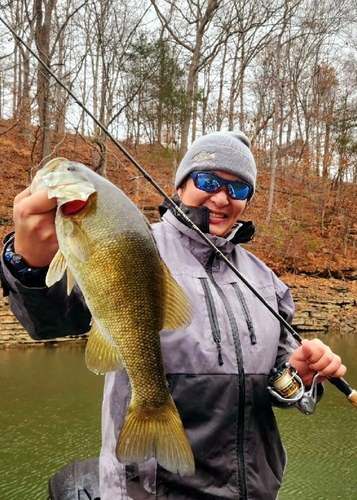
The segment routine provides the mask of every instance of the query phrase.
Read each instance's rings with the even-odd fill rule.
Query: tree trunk
[[[50,76],[47,70],[39,63],[37,71],[37,98],[39,114],[39,120],[42,136],[41,159],[47,158],[51,152],[51,130],[50,101],[51,97],[50,86]],[[51,21],[52,13],[56,4],[56,0],[48,0],[47,3],[43,0],[35,0],[35,15],[36,19],[35,32],[35,41],[39,57],[46,66],[50,65],[49,47],[50,41]]]
[[[275,86],[274,109],[274,114],[272,135],[271,152],[271,170],[270,183],[268,204],[266,218],[266,222],[269,223],[271,219],[275,187],[275,183],[277,162],[277,149],[278,127],[279,106],[280,92],[280,72],[281,42],[281,36],[278,36],[276,60],[277,60],[276,77]]]

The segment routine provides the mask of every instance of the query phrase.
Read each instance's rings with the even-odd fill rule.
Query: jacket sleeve
[[[278,308],[280,316],[288,323],[291,324],[295,313],[295,307],[290,289],[285,285],[275,276],[276,284],[276,292],[278,303]],[[292,353],[298,346],[296,341],[288,330],[281,323],[280,328],[280,339],[276,361],[276,367],[279,368],[283,366],[289,359]]]
[[[295,308],[291,292],[278,278],[276,278],[277,282],[276,290],[278,299],[279,309],[279,314],[291,325],[294,316]],[[276,368],[281,368],[287,362],[288,362],[292,353],[298,346],[297,342],[289,331],[281,324],[281,332],[277,358],[276,361]],[[324,394],[324,386],[320,382],[317,386],[317,403],[321,400]],[[294,408],[296,405],[287,405],[279,402],[273,398],[272,399],[273,405],[282,408]]]
[[[20,323],[34,340],[42,340],[83,334],[89,331],[91,316],[79,289],[76,285],[70,295],[67,295],[66,277],[51,287],[29,287],[24,285],[14,276],[6,265],[2,257],[0,265],[1,271],[1,279],[4,296],[9,296],[9,304],[12,312]]]

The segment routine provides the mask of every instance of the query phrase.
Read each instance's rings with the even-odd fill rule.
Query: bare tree
[[[44,64],[49,67],[51,62],[50,55],[50,41],[52,16],[57,0],[34,0],[35,28],[34,38],[39,57]],[[50,114],[50,101],[51,97],[50,82],[50,76],[46,68],[39,63],[37,73],[37,96],[39,120],[42,137],[42,158],[49,157],[51,150],[51,140],[50,127],[51,123]]]
[[[24,132],[31,123],[31,87],[33,84],[32,69],[30,53],[27,48],[16,40],[14,39],[13,64],[11,64],[12,72],[12,110],[13,118],[21,122],[21,126]],[[33,4],[29,3],[25,0],[19,0],[16,2],[9,2],[7,6],[7,10],[4,9],[3,14],[9,23],[22,37],[28,45],[32,46],[34,35],[34,27]],[[10,54],[7,54],[7,60],[9,61]]]
[[[293,15],[298,5],[303,0],[297,0],[293,2],[287,2],[283,0],[281,2],[257,0],[234,0],[227,4],[220,14],[222,18],[222,29],[226,34],[228,46],[229,67],[231,76],[229,88],[229,105],[228,128],[232,130],[237,122],[240,129],[245,130],[246,126],[245,119],[246,115],[245,108],[245,77],[247,69],[257,56],[274,37],[274,32],[281,32],[282,28]],[[238,106],[238,117],[236,120],[236,110]]]
[[[186,89],[186,100],[185,104],[186,110],[181,127],[181,139],[180,152],[182,156],[187,150],[189,134],[193,109],[194,92],[197,81],[197,76],[199,72],[211,58],[215,56],[222,41],[220,31],[216,31],[210,30],[211,25],[219,9],[224,2],[220,0],[179,1],[165,0],[166,7],[166,11],[159,6],[158,0],[151,0],[153,6],[162,25],[169,34],[171,38],[189,54],[188,61],[188,71]],[[210,33],[209,39],[206,35]]]
[[[110,127],[115,122],[137,93],[137,89],[127,89],[123,78],[126,72],[125,67],[130,56],[133,41],[147,10],[144,3],[140,7],[124,0],[120,2],[113,0],[101,0],[100,2],[94,1],[86,2],[84,39],[87,53],[90,63],[86,66],[86,70],[92,84],[90,91],[93,108],[93,113],[106,127]],[[104,175],[106,170],[106,136],[94,124],[95,142],[97,153],[94,166]],[[83,26],[83,16],[78,19],[78,25]]]

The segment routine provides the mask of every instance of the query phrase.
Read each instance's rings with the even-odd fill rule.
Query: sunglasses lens
[[[195,186],[199,189],[208,192],[214,192],[221,188],[221,184],[218,178],[211,174],[200,173],[194,178]]]
[[[251,187],[247,184],[243,182],[239,181],[230,181],[222,178],[214,174],[209,173],[205,172],[196,172],[191,173],[191,177],[193,178],[196,188],[211,193],[218,191],[222,186],[227,186],[229,196],[234,199],[239,200],[244,200],[248,198],[251,191]]]
[[[251,190],[250,186],[243,183],[239,181],[235,181],[228,184],[228,192],[230,196],[234,199],[239,200],[244,200],[248,198]]]

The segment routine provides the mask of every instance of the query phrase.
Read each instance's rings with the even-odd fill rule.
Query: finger
[[[311,363],[309,364],[309,368],[321,374],[325,375],[329,373],[329,367],[332,365],[336,368],[332,371],[335,371],[340,365],[340,363],[337,363],[334,359],[332,354],[327,353],[322,357],[315,363]]]
[[[301,343],[301,348],[300,353],[301,359],[308,360],[310,357],[312,353],[312,348],[310,345],[310,341],[306,339],[303,339]]]
[[[46,190],[41,190],[35,193],[26,196],[26,190],[16,197],[14,207],[14,211],[16,211],[20,217],[28,217],[33,215],[40,214],[52,211],[56,208],[57,202],[56,198],[49,199],[48,195]]]
[[[347,368],[345,365],[341,364],[339,368],[334,372],[330,374],[326,375],[333,378],[337,378],[342,377],[346,374],[347,370]]]
[[[304,362],[307,370],[300,370],[303,376],[308,375],[308,370],[312,373],[320,373],[322,378],[319,378],[319,383],[325,378],[326,374],[324,371],[334,360],[334,355],[331,350],[331,349],[318,339],[309,340],[303,339],[301,347],[300,360]],[[341,361],[335,360],[334,371],[338,369],[340,362]],[[329,369],[327,375],[333,371]]]
[[[340,356],[334,355],[330,363],[326,365],[321,369],[319,371],[320,374],[324,376],[339,377],[343,376],[346,372],[346,367],[342,364]]]
[[[301,344],[302,348],[302,356],[304,357],[307,364],[313,364],[319,361],[320,358],[325,354],[326,350],[332,353],[328,346],[325,345],[322,341],[318,339],[314,339],[310,340],[304,339]]]
[[[18,194],[17,195],[14,200],[14,204],[15,204],[19,203],[22,199],[31,195],[30,188],[29,186],[28,188],[27,188]]]

